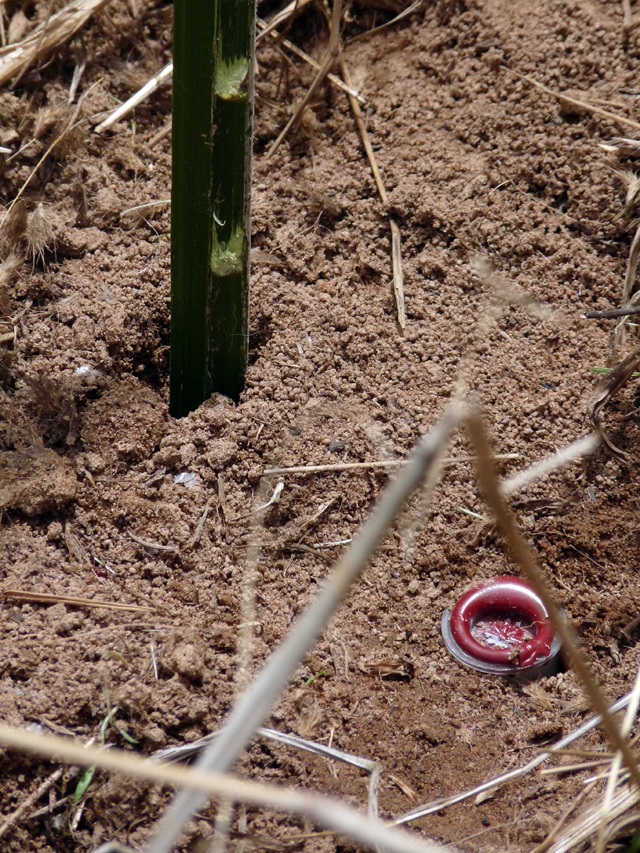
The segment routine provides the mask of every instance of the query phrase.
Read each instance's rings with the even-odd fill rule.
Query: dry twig
[[[4,837],[9,830],[20,821],[29,809],[46,793],[52,788],[65,772],[64,768],[59,768],[51,774],[29,795],[23,801],[3,822],[0,828],[0,838]]]
[[[639,314],[640,314],[640,305],[636,306],[628,306],[615,309],[599,310],[595,310],[584,312],[581,316],[585,319],[612,319]]]
[[[521,74],[511,69],[505,69],[519,78],[525,80],[542,91],[556,98],[561,102],[592,113],[595,115],[612,120],[618,123],[632,128],[636,130],[640,130],[640,123],[627,117],[605,110],[590,103],[553,90],[528,75]]]
[[[401,250],[401,237],[398,225],[394,217],[390,215],[389,220],[391,235],[392,259],[392,283],[398,324],[401,330],[406,329],[406,319]],[[350,95],[349,101],[373,175],[382,203],[388,209],[389,199],[380,174],[359,103]],[[352,89],[350,75],[344,57],[341,53],[339,58],[342,76],[346,84]]]
[[[260,31],[256,37],[257,39],[268,32],[271,37],[316,70],[321,70],[321,65],[309,55],[276,31],[273,30],[271,24],[267,25],[263,20],[257,18],[257,25]],[[330,71],[326,78],[335,86],[346,94],[356,98],[362,105],[366,104],[365,98],[356,90],[350,87],[339,77]]]
[[[348,463],[341,463],[321,465],[296,466],[285,468],[264,469],[263,476],[277,475],[300,474],[325,473],[367,469],[386,468],[397,468],[409,464],[410,460],[406,459],[399,459],[395,460],[385,460]],[[444,466],[471,462],[475,461],[475,457],[471,456],[445,458],[441,461]],[[520,454],[510,453],[495,455],[496,460],[514,460],[520,458]]]
[[[330,25],[329,41],[323,61],[311,84],[289,120],[266,154],[267,159],[273,156],[290,130],[298,121],[314,94],[330,72],[331,72],[342,49],[340,33],[342,10],[342,0],[334,0],[332,10]],[[350,84],[345,80],[346,85]]]
[[[496,788],[530,773],[559,751],[594,729],[602,722],[600,716],[594,716],[568,735],[563,738],[547,751],[541,753],[526,764],[513,770],[508,771],[488,780],[473,788],[417,807],[394,821],[394,825],[401,825],[438,812],[446,808],[482,794],[492,788]],[[628,693],[609,707],[609,713],[613,714],[627,707],[631,699],[631,693]]]
[[[115,610],[144,613],[154,612],[154,608],[117,602],[113,602],[97,599],[88,599],[55,594],[39,593],[23,590],[6,589],[2,591],[3,598],[11,600],[34,603],[52,604],[61,603],[71,606],[95,608],[105,608]]]
[[[128,115],[141,103],[145,100],[173,76],[173,63],[169,63],[156,74],[143,86],[133,95],[118,107],[106,118],[98,125],[94,129],[96,133],[100,133],[107,129],[120,120]]]

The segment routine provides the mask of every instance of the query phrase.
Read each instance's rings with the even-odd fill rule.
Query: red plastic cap
[[[449,625],[451,634],[459,648],[471,658],[488,665],[494,665],[527,668],[550,656],[554,642],[554,632],[544,605],[531,585],[516,577],[500,576],[468,592],[459,599],[451,613]]]

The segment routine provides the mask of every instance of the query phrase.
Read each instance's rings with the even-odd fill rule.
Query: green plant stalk
[[[216,391],[237,400],[243,388],[247,359],[248,327],[251,152],[252,137],[255,0],[215,0],[210,4],[195,0],[182,0],[174,5],[174,60],[172,154],[172,246],[170,412],[176,418],[189,413]]]

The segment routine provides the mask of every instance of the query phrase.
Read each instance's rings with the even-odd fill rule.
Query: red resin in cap
[[[474,658],[487,663],[516,666],[523,668],[533,666],[538,660],[549,656],[554,636],[554,632],[546,609],[533,588],[523,580],[514,577],[502,576],[468,592],[459,599],[451,613],[450,624],[451,634],[460,648]]]

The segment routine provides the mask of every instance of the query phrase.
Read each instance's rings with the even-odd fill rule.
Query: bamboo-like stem
[[[174,12],[174,65],[172,209],[172,303],[170,407],[173,416],[183,416],[198,406],[215,391],[237,400],[243,387],[247,357],[249,278],[250,198],[255,0],[215,0],[211,5],[194,0],[181,0]]]

